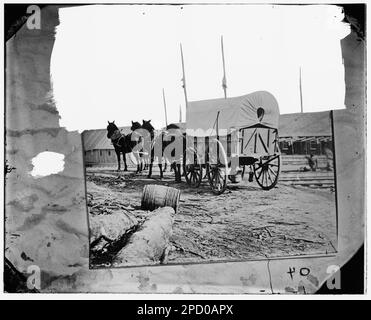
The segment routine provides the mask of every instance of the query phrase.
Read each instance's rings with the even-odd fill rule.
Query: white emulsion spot
[[[49,175],[58,173],[64,171],[64,155],[59,153],[46,151],[40,153],[32,159],[33,170],[30,173],[33,177],[38,178],[44,177]]]

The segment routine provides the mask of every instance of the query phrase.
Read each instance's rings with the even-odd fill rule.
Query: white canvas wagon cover
[[[278,128],[279,114],[279,109],[277,101],[273,95],[266,91],[258,91],[243,96],[199,101],[189,102],[186,115],[186,123],[187,135],[194,136],[216,136],[216,119],[219,111],[219,119],[218,123],[220,135],[224,135],[231,130],[253,126],[262,125],[271,128]],[[257,111],[261,107],[264,111],[264,116],[259,120]]]

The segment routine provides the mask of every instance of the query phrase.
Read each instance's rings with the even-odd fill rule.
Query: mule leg
[[[172,163],[171,166],[172,170],[173,169],[175,177],[175,182],[179,182],[178,179],[179,181],[178,175],[177,168],[175,163]]]
[[[124,167],[124,171],[128,171],[127,166],[126,158],[126,154],[124,152],[123,154]]]
[[[139,165],[140,165],[139,169],[140,171],[138,172],[142,172],[143,170],[143,162],[144,160],[142,154],[139,154]]]
[[[136,173],[139,173],[140,172],[140,168],[141,162],[140,164],[141,159],[139,155],[135,153],[134,153],[137,164],[137,168]]]
[[[117,171],[120,171],[121,170],[121,166],[120,161],[121,161],[120,156],[120,151],[116,151],[117,159],[118,163],[118,167]]]
[[[154,151],[155,150],[151,149],[150,154],[150,158],[149,169],[148,178],[151,178],[152,173],[152,169],[154,160]]]
[[[174,167],[175,174],[175,178],[176,182],[181,182],[181,165],[179,164],[175,164]]]
[[[158,166],[160,170],[160,177],[162,180],[163,176],[163,173],[162,164],[163,163],[159,162]]]
[[[154,160],[152,156],[151,155],[149,162],[150,160],[148,167],[149,165],[149,169],[148,178],[151,178],[152,172],[153,162]]]
[[[151,178],[152,172],[152,167],[153,165],[151,161],[149,164],[149,167],[148,178]]]

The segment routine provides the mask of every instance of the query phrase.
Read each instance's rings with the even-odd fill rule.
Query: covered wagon
[[[254,175],[258,184],[266,191],[272,188],[277,184],[280,167],[280,154],[278,140],[279,107],[277,101],[273,95],[265,91],[260,91],[237,97],[189,102],[187,109],[186,134],[186,145],[184,149],[183,162],[184,170],[187,183],[195,187],[199,186],[204,176],[206,176],[214,193],[221,194],[226,190],[228,177],[233,183],[237,174],[244,176],[247,167],[251,181]]]

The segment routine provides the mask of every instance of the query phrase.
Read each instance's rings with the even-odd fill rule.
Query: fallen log
[[[110,214],[102,215],[91,215],[89,220],[90,228],[90,246],[92,251],[97,251],[102,250],[106,243],[114,243],[119,241],[128,231],[133,229],[138,223],[137,219],[133,216],[131,216],[122,210],[117,210]]]
[[[169,207],[164,207],[156,210],[149,214],[147,219],[138,230],[137,232],[133,233],[127,243],[112,260],[112,265],[114,267],[145,265],[150,265],[159,264],[167,261],[166,255],[168,251],[169,241],[172,231],[174,210]]]
[[[121,210],[117,210],[110,214],[104,215],[91,215],[89,220],[90,224],[90,237],[91,243],[100,237],[104,236],[113,241],[120,237],[126,230],[132,227],[138,223],[136,218],[128,215],[125,211]]]

